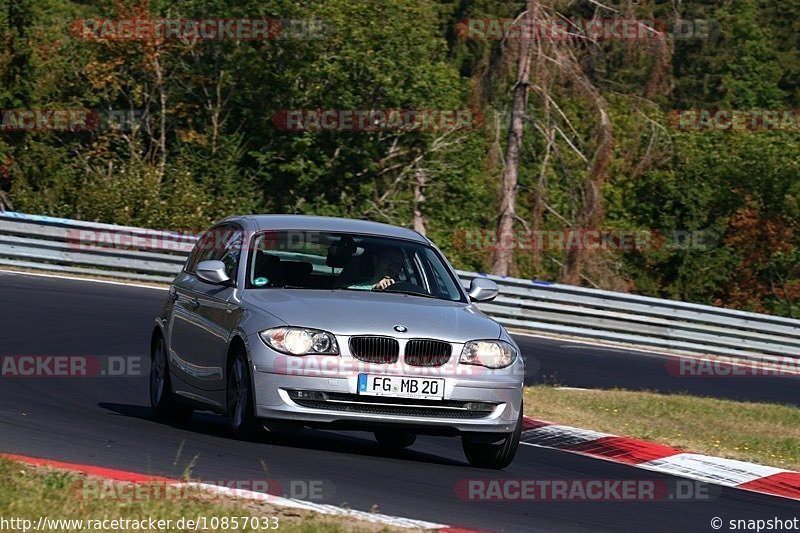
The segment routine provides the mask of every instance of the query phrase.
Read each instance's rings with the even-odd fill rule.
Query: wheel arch
[[[252,359],[246,339],[242,332],[237,330],[232,334],[228,344],[224,369],[225,377],[225,383],[227,389],[228,377],[232,361],[235,356],[241,353],[245,355],[247,363],[251,389],[251,397],[253,404],[254,413],[257,406],[254,371],[252,364]],[[226,410],[227,408],[227,394],[226,396]]]
[[[150,342],[150,350],[151,356],[156,343],[159,338],[163,340],[165,344],[165,350],[166,348],[166,337],[164,324],[160,320],[156,319],[151,335]]]

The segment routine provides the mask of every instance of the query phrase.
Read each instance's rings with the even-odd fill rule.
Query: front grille
[[[391,396],[374,396],[346,393],[328,392],[324,392],[325,398],[332,401],[343,402],[374,403],[379,403],[383,404],[387,403],[404,405],[445,407],[459,409],[465,409],[469,402],[457,400],[435,400],[395,397]],[[495,405],[487,404],[486,410],[491,411]]]
[[[441,418],[475,419],[487,417],[487,413],[476,411],[464,411],[448,409],[437,409],[422,407],[392,406],[382,405],[361,405],[334,403],[330,402],[309,400],[294,400],[299,405],[308,408],[354,413],[397,416]]]
[[[356,394],[326,392],[322,393],[313,393],[326,399],[309,399],[308,393],[303,394],[304,398],[299,398],[298,391],[289,391],[289,395],[296,404],[308,408],[353,413],[418,417],[441,418],[472,419],[486,418],[495,410],[496,404],[481,402],[470,402],[454,400],[426,400],[405,398],[364,396]]]
[[[405,362],[413,366],[430,367],[443,365],[450,359],[452,348],[450,344],[442,341],[426,339],[413,339],[407,342],[405,350]]]
[[[397,340],[391,337],[369,336],[357,336],[351,338],[349,344],[351,353],[355,358],[365,362],[383,364],[391,364],[397,362],[399,355],[399,344]]]

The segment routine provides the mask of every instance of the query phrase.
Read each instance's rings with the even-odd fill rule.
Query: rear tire
[[[521,434],[522,426],[523,411],[521,404],[519,416],[515,430],[511,433],[507,434],[503,441],[497,444],[491,443],[480,442],[480,436],[473,437],[465,434],[462,438],[462,446],[467,459],[471,466],[481,468],[502,469],[508,466],[513,460],[517,451]]]
[[[149,387],[151,405],[155,418],[166,421],[185,421],[192,417],[193,409],[178,402],[172,390],[171,381],[165,346],[163,338],[159,334],[151,349],[151,363]]]
[[[376,440],[380,446],[389,449],[401,449],[409,447],[416,441],[417,435],[412,433],[396,430],[383,430],[379,431],[375,431],[374,434]]]
[[[228,422],[231,433],[235,438],[245,440],[254,438],[262,432],[254,413],[253,398],[249,368],[246,353],[240,352],[233,357],[228,369],[228,374],[226,398]]]

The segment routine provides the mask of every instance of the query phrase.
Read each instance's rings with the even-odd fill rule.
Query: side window
[[[230,231],[223,247],[221,251],[222,253],[218,259],[224,263],[226,267],[226,273],[235,283],[237,276],[237,272],[243,246],[243,232],[238,228],[234,227],[230,227]]]
[[[434,251],[429,248],[425,248],[421,259],[424,267],[424,271],[432,273],[431,286],[431,292],[439,296],[453,300],[459,300],[461,297],[453,281],[446,271],[443,263],[435,255]]]
[[[198,240],[189,257],[185,266],[185,272],[194,273],[197,265],[200,262],[208,259],[210,253],[213,249],[213,243],[218,233],[220,228],[212,228],[204,233]]]
[[[239,228],[229,225],[221,225],[208,230],[200,239],[190,255],[185,268],[187,272],[194,273],[197,265],[202,261],[213,260],[221,260],[226,266],[226,272],[230,278],[235,280],[243,243],[243,232]]]

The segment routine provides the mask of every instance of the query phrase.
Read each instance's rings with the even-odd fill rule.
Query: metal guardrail
[[[195,235],[125,226],[89,222],[11,212],[0,212],[0,265],[12,266],[165,283],[169,283],[181,269],[197,239]]]
[[[458,271],[458,275],[466,281],[480,275],[496,281],[501,288],[500,296],[488,304],[477,304],[479,308],[506,326],[525,330],[682,352],[769,361],[775,361],[785,357],[800,357],[800,320],[690,303],[545,282],[501,277]]]
[[[800,320],[689,303],[544,282],[486,275],[500,285],[501,293],[493,302],[477,305],[485,312],[506,326],[526,331],[683,352],[717,355],[768,361],[787,356],[800,358]],[[0,265],[167,283],[178,273],[197,239],[195,235],[0,211]],[[457,271],[464,283],[484,274]]]

